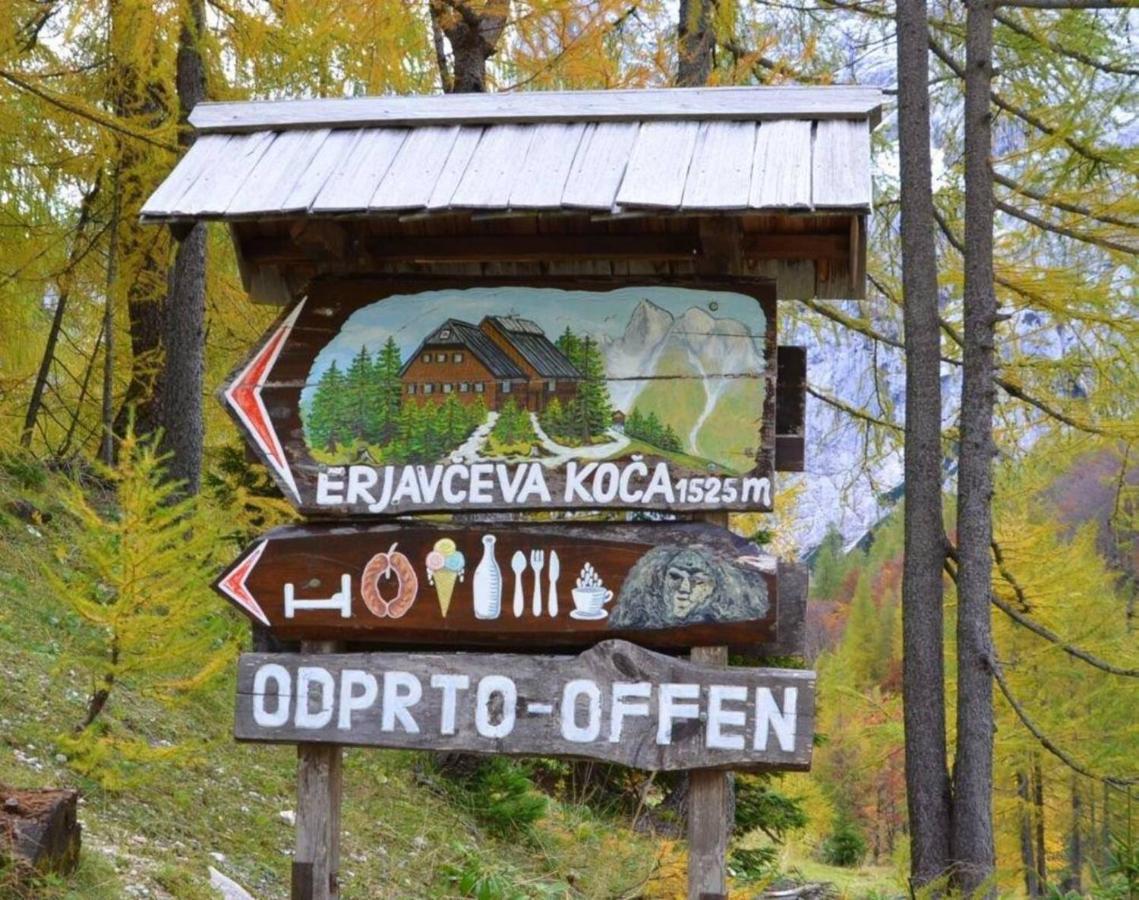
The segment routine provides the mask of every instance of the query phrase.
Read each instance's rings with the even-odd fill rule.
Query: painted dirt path
[[[614,440],[609,443],[579,447],[570,447],[556,443],[542,428],[536,415],[532,412],[530,416],[533,427],[543,449],[552,455],[538,460],[547,468],[556,468],[564,465],[571,460],[605,460],[625,449],[631,443],[629,438],[611,428],[605,432]]]

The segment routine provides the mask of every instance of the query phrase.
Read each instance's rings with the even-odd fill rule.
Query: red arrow
[[[268,541],[262,540],[245,556],[239,559],[235,565],[219,579],[215,587],[247,614],[269,627],[270,621],[246,585],[247,580],[268,545]]]
[[[300,498],[295,481],[280,441],[261,397],[261,391],[305,303],[302,299],[224,392],[225,400],[248,430],[250,436],[299,503]]]

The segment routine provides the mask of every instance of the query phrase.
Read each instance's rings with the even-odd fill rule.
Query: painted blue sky
[[[755,336],[764,334],[765,324],[762,308],[754,298],[736,293],[663,286],[624,287],[606,292],[527,287],[482,287],[428,291],[404,295],[394,295],[356,311],[346,321],[339,334],[322,349],[314,361],[301,400],[307,406],[320,377],[333,361],[344,371],[363,345],[374,354],[392,335],[399,346],[402,358],[405,362],[423,340],[449,317],[477,324],[486,315],[519,315],[537,323],[552,341],[568,327],[579,334],[588,334],[600,339],[621,337],[636,305],[644,298],[678,317],[694,305],[719,318],[732,318],[746,324]]]

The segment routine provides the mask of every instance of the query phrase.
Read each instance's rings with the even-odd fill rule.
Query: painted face
[[[665,575],[665,594],[673,616],[676,620],[682,620],[705,604],[714,592],[716,584],[715,576],[705,559],[697,552],[690,550],[684,550],[674,556],[667,567]]]

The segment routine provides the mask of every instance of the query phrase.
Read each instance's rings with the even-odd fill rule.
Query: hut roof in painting
[[[871,205],[870,134],[880,115],[881,95],[877,89],[848,86],[766,87],[561,92],[210,103],[198,104],[191,118],[199,138],[142,209],[143,218],[158,221],[491,210],[694,211],[867,211]]]

